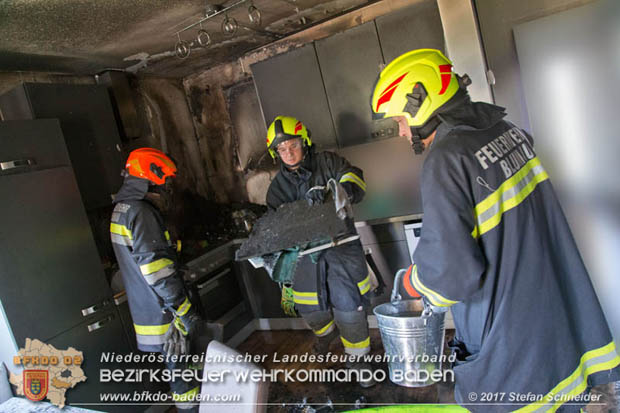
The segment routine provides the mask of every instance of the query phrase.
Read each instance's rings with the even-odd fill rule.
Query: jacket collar
[[[440,112],[438,116],[442,121],[437,130],[434,142],[440,140],[452,131],[456,129],[469,130],[482,130],[487,129],[495,125],[499,122],[506,116],[505,108],[482,102],[471,102],[469,96],[465,95],[462,99],[459,99],[458,103],[451,105]]]
[[[125,177],[124,182],[114,199],[114,203],[131,200],[140,200],[144,199],[147,192],[149,188],[149,181],[145,179],[129,175]]]

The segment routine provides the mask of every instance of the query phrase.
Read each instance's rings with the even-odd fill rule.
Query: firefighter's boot
[[[327,353],[330,345],[333,340],[337,338],[339,334],[330,311],[315,311],[313,312],[303,313],[302,316],[306,322],[313,330],[316,337],[316,341],[313,345],[313,352],[316,354],[323,354]]]

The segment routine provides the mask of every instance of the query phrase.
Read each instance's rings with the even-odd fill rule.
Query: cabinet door
[[[374,83],[380,71],[380,66],[383,62],[381,51],[374,22],[369,22],[346,31],[316,42],[317,55],[336,131],[339,148],[367,142],[380,135],[374,134],[376,126],[372,122],[369,102]],[[395,126],[392,130],[392,135],[397,134],[398,130]]]
[[[43,120],[20,120],[0,122],[0,162],[2,166],[0,174],[24,173],[25,166],[19,166],[20,164],[25,165],[25,161],[32,161],[32,165],[28,166],[29,170],[71,165],[58,119],[45,119]]]
[[[137,412],[142,411],[148,406],[102,404],[98,406],[92,406],[91,403],[100,403],[100,394],[104,393],[125,394],[132,394],[136,391],[140,392],[144,390],[144,384],[137,382],[100,382],[100,371],[104,369],[156,369],[164,367],[159,363],[147,363],[102,361],[103,353],[119,355],[130,354],[131,350],[125,338],[122,324],[118,316],[117,310],[113,308],[109,311],[101,314],[92,320],[84,323],[46,342],[59,350],[65,350],[71,347],[82,352],[84,358],[81,367],[87,379],[66,392],[66,399],[69,404],[74,404],[78,407],[82,404],[90,404],[83,407],[109,412]],[[69,375],[69,370],[64,374]]]
[[[329,110],[327,99],[317,60],[314,44],[310,44],[255,64],[251,66],[264,118],[268,126],[277,115],[293,116],[305,123],[312,133],[312,140],[320,148],[327,149],[337,147],[334,128]]]
[[[17,343],[21,345],[26,337],[46,340],[84,321],[83,309],[99,305],[111,295],[103,271],[73,173],[69,166],[26,173],[0,176],[0,193],[4,195],[0,207],[3,218],[0,235],[0,297]],[[92,310],[96,314],[98,307]]]
[[[43,84],[26,83],[15,90],[20,93],[12,92],[0,99],[0,109],[4,112],[10,110],[4,114],[4,120],[19,119],[40,119],[55,118],[59,119],[68,151],[85,206],[88,210],[110,205],[112,201],[110,195],[118,190],[122,183],[121,171],[123,166],[120,154],[120,139],[108,91],[105,86],[95,85]],[[24,90],[31,112],[23,110],[17,111],[12,108],[25,106],[22,90]]]
[[[0,95],[0,120],[32,120],[35,118],[23,84],[22,84]]]
[[[376,24],[385,63],[389,64],[392,60],[404,53],[415,49],[426,48],[438,49],[444,51],[444,39],[441,19],[436,0],[424,0],[396,13],[392,13],[376,18]]]
[[[272,280],[264,268],[255,269],[246,259],[245,261],[235,262],[235,269],[243,287],[243,291],[245,298],[248,303],[254,318],[281,318],[286,317],[280,305],[281,291],[277,283]]]

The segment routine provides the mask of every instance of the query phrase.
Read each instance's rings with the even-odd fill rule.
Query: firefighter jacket
[[[454,367],[456,400],[472,411],[553,411],[570,397],[580,395],[587,387],[620,379],[620,358],[593,287],[547,173],[534,151],[532,138],[522,130],[503,120],[503,109],[483,103],[471,103],[468,98],[458,109],[444,117],[423,166],[421,181],[424,214],[421,238],[413,256],[415,265],[410,279],[405,280],[434,305],[451,307],[457,335],[452,343],[458,357]],[[469,405],[473,402],[501,404],[491,406]]]
[[[268,207],[274,210],[283,204],[304,199],[307,191],[316,186],[327,186],[328,180],[333,178],[343,186],[349,197],[352,204],[360,202],[365,194],[366,186],[361,169],[351,165],[347,160],[331,152],[316,152],[312,145],[307,151],[306,155],[299,168],[293,171],[289,170],[284,163],[280,161],[280,171],[273,180],[268,190],[266,199]]]
[[[163,337],[174,317],[173,311],[180,316],[187,313],[191,304],[187,298],[183,283],[176,271],[176,254],[160,213],[154,205],[145,199],[148,188],[148,181],[144,179],[128,176],[115,199],[115,207],[112,215],[110,227],[112,245],[120,268],[136,333],[138,348],[143,351],[162,351]]]
[[[293,285],[293,299],[298,310],[313,329],[317,336],[323,336],[332,331],[334,322],[327,310],[331,309],[342,316],[336,322],[339,326],[342,341],[347,354],[361,355],[370,352],[370,343],[365,315],[362,321],[355,319],[359,312],[358,307],[367,305],[366,295],[370,289],[370,279],[363,249],[360,242],[358,240],[322,251],[314,261],[309,255],[301,258],[297,264]],[[267,205],[272,209],[276,209],[282,204],[305,199],[306,191],[315,186],[326,186],[329,179],[333,178],[343,186],[352,203],[360,202],[365,194],[366,187],[361,170],[353,166],[345,159],[331,152],[314,152],[312,146],[308,151],[300,167],[294,171],[290,171],[282,162],[280,172],[271,183],[267,195]],[[311,314],[318,314],[325,311],[327,318],[315,322],[307,317]],[[347,217],[347,224],[351,234],[356,234],[353,219]]]

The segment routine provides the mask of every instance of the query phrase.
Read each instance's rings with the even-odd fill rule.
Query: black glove
[[[163,351],[169,356],[177,356],[188,354],[188,350],[187,339],[178,329],[172,322],[164,337]]]
[[[322,204],[325,199],[325,188],[321,186],[316,186],[310,189],[305,193],[305,198],[309,205],[313,205]]]
[[[341,182],[340,185],[344,188],[349,200],[353,200],[354,188],[354,184],[350,182]]]

